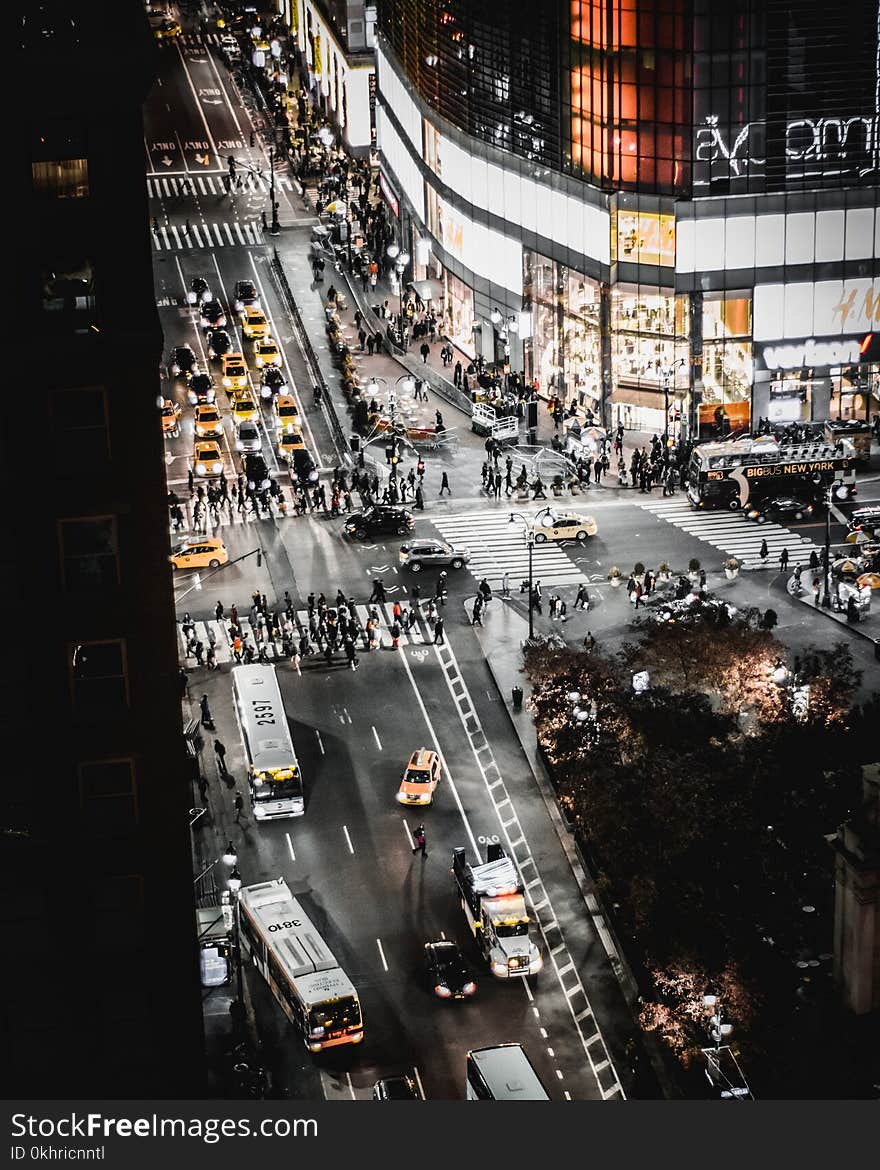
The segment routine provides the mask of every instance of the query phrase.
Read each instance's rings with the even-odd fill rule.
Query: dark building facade
[[[187,813],[192,802],[183,743],[160,422],[156,404],[162,338],[154,299],[144,171],[142,105],[153,79],[153,41],[139,0],[109,4],[69,2],[28,6],[15,33],[17,103],[7,170],[14,240],[14,313],[22,350],[23,415],[4,412],[2,474],[8,509],[2,554],[8,616],[2,709],[4,755],[1,911],[6,952],[0,997],[6,1097],[193,1097],[204,1093],[202,1024]]]
[[[380,0],[377,123],[385,191],[415,278],[436,280],[449,334],[468,352],[511,364],[610,422],[661,430],[667,400],[674,429],[746,428],[761,416],[786,421],[868,417],[880,408],[876,370],[858,366],[858,337],[880,321],[880,221],[877,210],[880,169],[880,4],[871,0],[831,9],[800,0],[550,0],[489,6],[458,0]]]

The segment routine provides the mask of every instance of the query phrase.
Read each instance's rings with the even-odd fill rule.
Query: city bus
[[[551,1099],[522,1046],[516,1042],[469,1051],[466,1060],[466,1100],[500,1100],[511,1101]]]
[[[251,957],[285,1014],[302,1037],[306,1047],[314,1054],[332,1046],[361,1043],[364,1034],[359,998],[356,990],[284,881],[280,878],[241,888],[237,902],[239,938],[243,953]]]
[[[832,443],[822,440],[805,443],[780,443],[770,435],[723,442],[710,442],[694,447],[688,467],[688,496],[692,504],[701,508],[725,507],[735,512],[770,495],[793,496],[811,502],[821,501],[830,486],[836,499],[844,499],[855,495],[856,454],[852,443],[844,438]]]
[[[302,779],[274,667],[266,665],[235,666],[231,671],[233,688],[233,703],[248,770],[248,780],[254,816],[257,821],[302,815],[304,811]]]

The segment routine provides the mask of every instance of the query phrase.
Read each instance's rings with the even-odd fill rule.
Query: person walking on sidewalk
[[[435,645],[442,645],[445,641],[443,617],[438,616],[433,626],[434,637],[433,641]]]
[[[442,473],[440,489],[438,495],[442,497],[444,490],[448,492],[451,497],[451,489],[449,484],[448,473],[444,470]]]
[[[789,553],[787,548],[783,548],[780,557],[780,572],[785,573],[787,569],[789,560]]]
[[[511,597],[509,572],[505,571],[502,578],[502,598],[507,599]]]
[[[386,600],[386,596],[384,584],[380,577],[373,580],[373,587],[372,592],[368,600],[368,604],[375,603],[384,604]]]
[[[413,856],[420,851],[424,860],[427,856],[426,845],[426,836],[425,829],[423,824],[419,824],[413,832],[413,839],[415,843],[412,849]]]
[[[484,605],[482,595],[478,593],[475,598],[473,608],[472,625],[478,625],[482,627],[482,622],[481,618]]]
[[[234,801],[234,805],[235,815],[234,820],[236,824],[239,824],[243,816],[244,810],[244,800],[240,790],[236,790]]]
[[[224,744],[216,737],[213,746],[217,762],[218,770],[221,777],[226,776],[228,772],[225,760],[226,754],[226,749]]]
[[[765,565],[769,554],[769,551],[766,539],[762,539],[762,541],[759,552],[760,557],[763,565]]]
[[[581,608],[585,610],[589,608],[590,604],[589,594],[586,585],[582,584],[578,589],[574,604],[574,610]]]

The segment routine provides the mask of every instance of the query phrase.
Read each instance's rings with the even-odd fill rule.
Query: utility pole
[[[275,195],[275,147],[274,144],[270,146],[269,154],[270,176],[270,196],[272,216],[270,231],[270,235],[277,236],[280,232],[280,227],[277,215],[278,206]]]
[[[832,499],[832,489],[830,485],[826,488],[826,497],[825,502],[826,506],[825,529],[824,558],[824,594],[822,602],[822,607],[827,609],[831,608],[830,585],[830,547],[831,543],[830,526]]]

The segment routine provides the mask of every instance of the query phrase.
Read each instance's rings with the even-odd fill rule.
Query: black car
[[[378,1101],[401,1100],[424,1100],[414,1079],[409,1076],[403,1075],[381,1079],[376,1082],[373,1088],[373,1099]]]
[[[855,510],[850,517],[848,527],[850,531],[860,531],[869,536],[876,535],[880,530],[880,505],[866,505]]]
[[[207,373],[197,371],[190,376],[187,392],[187,397],[191,406],[216,402],[216,393],[212,376]]]
[[[182,345],[172,349],[168,359],[167,370],[169,378],[183,377],[188,379],[195,368],[197,361],[195,353],[189,345]]]
[[[244,455],[243,466],[248,488],[255,491],[262,491],[270,487],[271,481],[266,463],[262,455],[255,453]]]
[[[236,310],[240,310],[247,306],[257,303],[258,299],[257,291],[254,284],[251,280],[240,280],[235,283],[234,298],[234,303]]]
[[[262,371],[260,386],[261,392],[261,397],[268,398],[280,393],[287,384],[286,379],[281,369],[276,366],[265,366]]]
[[[290,477],[292,482],[304,487],[313,488],[318,483],[319,474],[313,458],[306,448],[293,452],[290,467]]]
[[[221,303],[216,300],[210,300],[203,303],[200,308],[200,319],[202,327],[207,330],[219,327],[224,327],[227,323],[225,311]]]
[[[348,535],[353,535],[356,539],[365,540],[371,536],[392,533],[403,535],[413,530],[414,524],[412,513],[403,508],[384,505],[374,505],[350,516],[346,519],[343,530]]]
[[[448,940],[441,940],[426,943],[424,948],[425,962],[425,973],[428,985],[439,998],[465,999],[475,994],[476,984],[468,968],[456,943]]]
[[[213,358],[218,358],[227,353],[231,352],[232,346],[231,340],[227,331],[221,328],[211,328],[207,334],[207,347],[209,356]]]
[[[787,523],[808,520],[812,518],[815,511],[814,505],[797,497],[772,497],[760,501],[746,511],[747,517],[761,524],[771,520]]]
[[[211,291],[207,281],[201,277],[197,277],[192,280],[189,291],[187,295],[187,300],[190,305],[198,305],[211,300]]]

